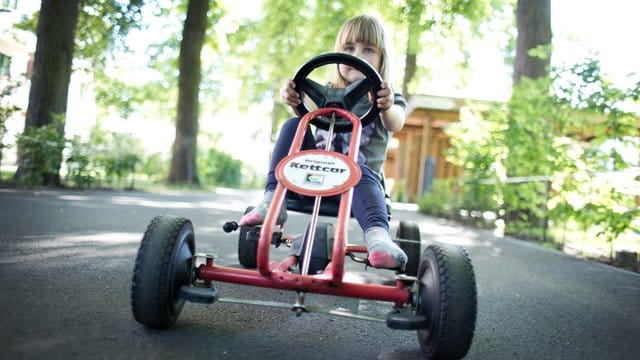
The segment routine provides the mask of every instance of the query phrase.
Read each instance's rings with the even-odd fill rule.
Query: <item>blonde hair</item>
[[[336,39],[334,50],[340,52],[344,51],[345,44],[359,42],[375,46],[381,53],[381,61],[379,73],[384,81],[391,82],[389,42],[387,38],[383,24],[375,17],[371,15],[364,14],[349,19],[341,28]],[[347,86],[344,79],[337,70],[335,84],[339,87]]]

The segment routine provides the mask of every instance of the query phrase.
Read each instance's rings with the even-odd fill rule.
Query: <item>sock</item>
[[[274,191],[270,190],[265,192],[264,196],[261,202],[257,205],[248,213],[243,216],[240,220],[239,225],[242,226],[252,226],[259,225],[263,223],[270,205],[272,201],[274,195]],[[277,225],[281,225],[285,223],[287,219],[286,205],[284,203],[283,205],[277,221]]]
[[[393,242],[389,233],[387,230],[381,227],[371,227],[365,231],[365,242],[368,252],[368,261],[370,265],[376,268],[395,269],[404,269],[407,262],[407,256],[398,245]]]

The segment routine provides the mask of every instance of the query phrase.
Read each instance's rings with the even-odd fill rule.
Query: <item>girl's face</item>
[[[376,46],[359,42],[347,42],[343,47],[342,52],[356,56],[365,61],[375,68],[379,73],[382,59],[381,51]],[[338,67],[340,74],[345,80],[349,84],[361,79],[365,76],[362,73],[347,65],[339,64]]]

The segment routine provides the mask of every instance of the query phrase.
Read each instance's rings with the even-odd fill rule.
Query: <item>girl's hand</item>
[[[376,94],[378,97],[376,106],[380,109],[380,117],[382,121],[382,124],[387,131],[394,132],[399,130],[404,126],[405,120],[405,114],[404,109],[400,106],[394,106],[394,92],[387,82],[383,81],[381,85],[381,89]]]
[[[393,91],[386,81],[382,81],[381,88],[376,94],[378,98],[377,101],[377,106],[381,111],[385,111],[390,109],[394,104],[394,95]]]
[[[295,84],[292,80],[288,80],[281,89],[281,98],[283,103],[291,107],[295,107],[301,103],[300,95],[295,89]]]

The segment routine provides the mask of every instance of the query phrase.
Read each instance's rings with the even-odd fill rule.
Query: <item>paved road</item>
[[[289,310],[222,303],[210,305],[187,304],[175,328],[167,331],[148,330],[133,320],[130,308],[130,284],[134,260],[142,233],[152,216],[163,213],[189,217],[194,223],[198,250],[218,254],[222,263],[236,264],[236,235],[223,234],[221,226],[226,220],[239,218],[246,205],[254,203],[256,192],[187,193],[179,192],[153,193],[133,192],[0,189],[0,359],[403,359],[419,359],[420,354],[416,333],[389,329],[385,325],[318,314],[307,314],[297,319]],[[462,244],[469,250],[475,267],[478,290],[478,321],[469,359],[637,359],[640,354],[640,275],[567,256],[513,239],[498,239],[488,232],[461,226],[408,211],[395,210],[394,220],[409,219],[419,223],[424,241]],[[309,294],[307,303],[382,315],[389,310],[388,304]],[[293,302],[294,294],[288,292],[221,284],[221,295]],[[393,275],[388,272],[363,268],[355,264],[348,269],[364,279],[382,280]],[[292,214],[288,229],[301,232],[306,226],[305,215]],[[354,223],[350,235],[352,241],[360,236]]]

